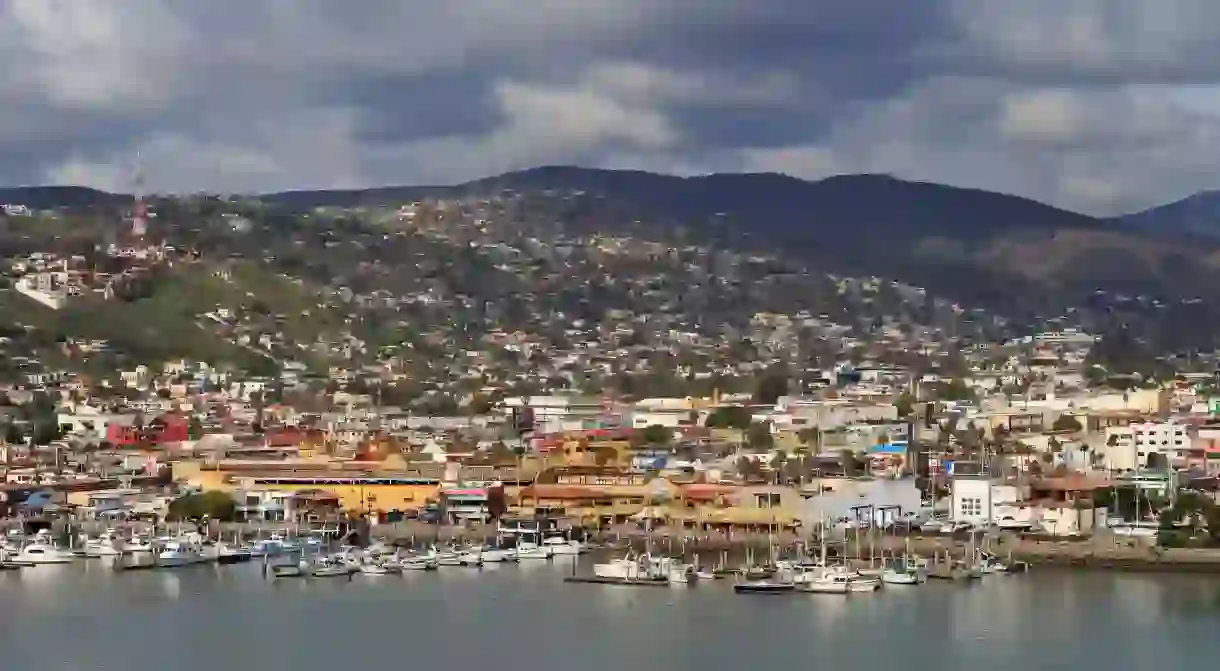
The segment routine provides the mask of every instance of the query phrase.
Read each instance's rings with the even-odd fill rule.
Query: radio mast
[[[144,200],[144,175],[140,157],[137,152],[136,167],[133,181],[134,199],[135,199],[131,226],[131,234],[134,240],[143,240],[147,232],[147,224],[148,218],[147,205]]]

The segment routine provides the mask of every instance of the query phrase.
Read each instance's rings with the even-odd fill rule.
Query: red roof
[[[680,496],[685,499],[690,500],[700,500],[709,501],[736,492],[738,488],[730,485],[700,484],[693,484],[680,487]]]
[[[573,485],[531,485],[521,489],[518,495],[518,499],[553,499],[574,500],[604,498],[611,496],[605,490],[589,487]]]

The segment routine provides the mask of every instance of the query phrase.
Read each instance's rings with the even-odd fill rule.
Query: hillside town
[[[277,377],[251,377],[184,360],[120,372],[116,386],[96,385],[73,373],[35,374],[5,388],[4,500],[11,515],[71,514],[91,519],[168,515],[175,500],[191,493],[224,492],[236,505],[217,514],[233,519],[294,523],[358,516],[379,524],[419,518],[439,525],[487,522],[493,514],[488,490],[502,486],[511,515],[557,515],[590,527],[651,519],[651,524],[746,530],[811,528],[828,519],[837,524],[918,525],[924,532],[984,527],[1062,537],[1153,531],[1184,491],[1212,500],[1220,470],[1220,426],[1211,378],[1185,376],[1161,382],[1108,379],[1094,385],[1080,365],[1091,341],[1083,333],[1045,333],[997,351],[967,352],[962,376],[914,375],[898,366],[842,362],[819,371],[813,391],[794,393],[789,380],[763,372],[752,394],[638,398],[559,391],[527,396],[499,396],[491,388],[447,414],[424,415],[382,403],[368,377],[331,376],[332,388],[315,393],[290,370]]]
[[[328,209],[276,219],[246,202],[213,198],[160,202],[155,216],[141,200],[129,226],[76,240],[33,239],[9,260],[13,291],[2,297],[18,321],[0,335],[0,446],[6,511],[15,516],[70,515],[75,519],[182,518],[181,501],[208,494],[226,503],[205,513],[216,520],[298,524],[338,519],[468,526],[503,516],[558,517],[583,528],[646,523],[653,527],[808,530],[826,524],[947,532],[975,529],[1065,538],[1120,534],[1175,544],[1207,544],[1220,536],[1220,516],[1209,526],[1220,467],[1220,401],[1213,354],[1149,357],[1136,343],[1092,335],[1069,315],[1043,318],[1038,327],[930,296],[922,288],[882,278],[819,273],[776,255],[713,248],[706,243],[554,227],[551,215],[583,197],[508,193],[454,200],[422,200],[401,207]],[[10,215],[10,228],[32,232],[24,216],[54,227],[62,212]]]

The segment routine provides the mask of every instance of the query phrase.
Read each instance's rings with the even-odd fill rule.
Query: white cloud
[[[179,2],[168,0],[0,0],[0,180],[13,184],[60,178],[112,187],[123,181],[137,150],[143,155],[150,186],[162,190],[248,189],[455,181],[549,162],[653,168],[687,173],[732,168],[781,171],[808,177],[862,170],[1009,191],[1099,213],[1155,204],[1189,190],[1219,187],[1220,45],[1213,36],[1220,5],[1210,0],[1027,0],[1020,2],[940,0],[917,12],[884,0],[763,0],[746,4],[715,0],[464,1],[368,0],[356,4],[301,0]]]

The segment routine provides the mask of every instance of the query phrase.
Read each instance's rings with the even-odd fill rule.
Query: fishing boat
[[[545,547],[550,549],[552,556],[572,556],[581,554],[586,551],[583,545],[578,541],[573,540],[560,536],[553,536],[545,539],[542,544]]]
[[[474,549],[459,553],[457,559],[458,565],[468,567],[473,567],[477,568],[483,566],[484,560],[481,548]]]
[[[480,551],[480,555],[484,563],[511,563],[519,561],[515,549],[508,549],[489,547],[483,547]]]
[[[780,579],[762,579],[760,580],[745,580],[734,585],[734,590],[737,593],[754,594],[768,594],[791,593],[796,589],[795,583]]]
[[[86,558],[116,557],[122,554],[121,545],[117,533],[112,529],[107,529],[96,538],[86,539],[82,553]]]
[[[283,561],[270,565],[270,572],[273,577],[278,578],[305,577],[308,566],[305,560],[299,561]]]
[[[265,556],[274,557],[297,549],[291,545],[279,534],[273,534],[267,538],[258,540],[252,545],[251,550],[252,556],[259,557]]]
[[[120,545],[120,551],[124,554],[150,554],[154,553],[156,549],[152,539],[144,535],[133,535]]]
[[[242,546],[235,547],[222,543],[216,546],[216,557],[218,563],[226,565],[249,562],[253,557],[253,555],[248,547]]]
[[[595,564],[593,568],[594,577],[625,580],[624,581],[648,579],[647,558],[629,554],[623,557],[613,559],[608,562]]]
[[[549,560],[553,558],[555,554],[553,546],[538,545],[532,542],[520,542],[517,546],[516,555],[521,560]]]
[[[392,559],[380,558],[371,558],[360,563],[359,570],[362,575],[371,576],[394,575],[401,573],[402,569],[400,565]]]
[[[424,556],[410,556],[400,560],[398,563],[403,571],[432,571],[438,568],[439,564],[435,558]]]
[[[72,552],[56,545],[53,541],[49,532],[44,530],[39,532],[32,541],[24,545],[17,554],[13,556],[11,563],[25,565],[65,564],[74,561],[75,557]]]
[[[190,533],[168,541],[156,556],[156,566],[163,568],[175,568],[206,563],[215,559],[214,549],[210,552],[205,549],[202,537],[196,533]]]
[[[314,560],[309,567],[309,576],[317,578],[350,576],[352,572],[346,559],[340,556],[333,555],[320,557]]]

